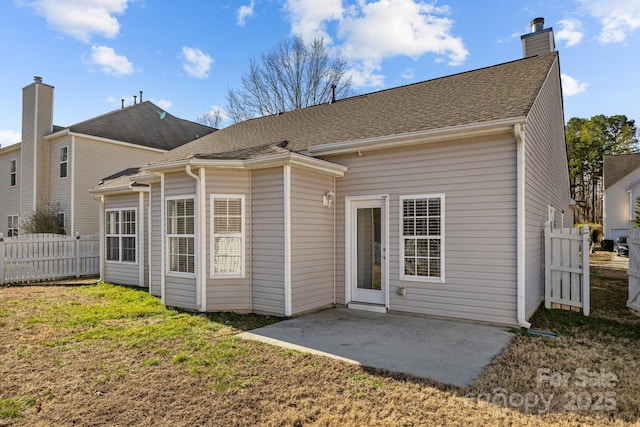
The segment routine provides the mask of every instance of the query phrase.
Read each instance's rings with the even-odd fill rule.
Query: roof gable
[[[215,129],[204,125],[175,117],[168,113],[149,101],[143,102],[118,110],[72,125],[67,128],[72,132],[115,140],[163,150],[170,150],[186,143],[207,135],[215,131]]]
[[[635,153],[631,154],[627,154],[604,156],[603,161],[603,185],[605,190],[612,186],[631,173],[640,167],[640,153]]]
[[[211,155],[241,150],[288,140],[287,150],[302,152],[312,146],[384,136],[405,134],[411,132],[493,121],[507,118],[526,117],[557,57],[557,51],[546,54],[413,84],[348,98],[332,103],[303,108],[280,114],[263,117],[238,123],[177,148],[157,159],[156,163],[176,161],[196,156]]]

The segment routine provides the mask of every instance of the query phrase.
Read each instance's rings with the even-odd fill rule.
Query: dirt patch
[[[402,375],[350,365],[329,359],[233,338],[232,334],[261,319],[219,316],[211,318],[167,311],[135,293],[126,296],[129,305],[113,300],[117,287],[87,293],[73,287],[26,286],[0,289],[0,408],[18,408],[0,417],[0,426],[26,425],[35,426],[107,425],[120,426],[182,426],[255,425],[278,426],[313,425],[537,425],[627,425],[638,420],[638,340],[631,336],[612,335],[604,326],[598,332],[593,324],[573,325],[575,313],[559,313],[560,319],[542,316],[535,321],[543,328],[569,322],[557,340],[519,334],[509,348],[501,354],[472,387],[463,389]],[[552,373],[574,372],[581,367],[597,373],[600,369],[618,374],[618,386],[596,388],[553,387],[548,380],[537,386],[537,368],[548,368]],[[601,410],[569,407],[571,391],[591,393],[615,391],[615,409]],[[528,392],[558,395],[546,411],[542,405],[524,407]],[[135,310],[136,305],[150,304],[148,310]]]

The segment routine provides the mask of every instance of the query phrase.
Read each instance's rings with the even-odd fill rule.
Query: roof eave
[[[165,163],[145,166],[144,170],[151,172],[175,172],[183,170],[188,165],[195,168],[209,168],[226,169],[245,170],[262,169],[287,165],[297,166],[338,177],[342,177],[348,169],[348,167],[323,160],[295,153],[283,153],[260,157],[254,159],[238,160],[202,159],[196,158],[184,159]]]
[[[133,143],[116,140],[93,135],[75,132],[72,131],[68,128],[66,128],[61,130],[44,136],[44,140],[52,140],[64,136],[69,136],[80,137],[94,141],[101,142],[129,147],[138,149],[142,149],[159,153],[165,153],[168,151],[164,149],[155,148],[144,145]]]
[[[510,118],[435,129],[424,130],[399,134],[332,143],[313,146],[307,149],[308,153],[315,156],[345,154],[362,151],[393,148],[410,145],[447,141],[474,137],[478,137],[509,133],[513,133],[513,125],[527,122],[525,116]]]
[[[106,195],[129,194],[133,192],[150,192],[149,187],[145,185],[133,185],[137,182],[130,182],[130,183],[114,186],[103,188],[99,186],[95,188],[89,190],[89,193],[97,195]]]

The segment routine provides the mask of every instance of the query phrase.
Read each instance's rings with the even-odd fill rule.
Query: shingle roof
[[[603,161],[603,185],[605,190],[616,183],[629,174],[640,167],[640,153],[635,153],[631,154],[604,156]]]
[[[69,126],[68,129],[73,132],[116,140],[158,149],[169,150],[212,133],[215,129],[204,125],[175,117],[149,101],[143,102],[118,110]]]
[[[323,104],[241,122],[179,147],[157,158],[155,164],[186,159],[192,157],[203,157],[288,141],[287,149],[296,152],[301,152],[314,145],[391,135],[526,116],[532,105],[557,56],[556,51],[547,54],[531,57],[476,70],[340,100],[331,104]]]

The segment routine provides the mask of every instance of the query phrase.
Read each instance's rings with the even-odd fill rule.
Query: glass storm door
[[[386,252],[385,241],[386,219],[384,213],[385,200],[381,199],[374,200],[361,200],[352,202],[351,221],[352,232],[351,239],[351,272],[351,301],[375,304],[385,304],[386,285],[385,280],[385,264]]]

